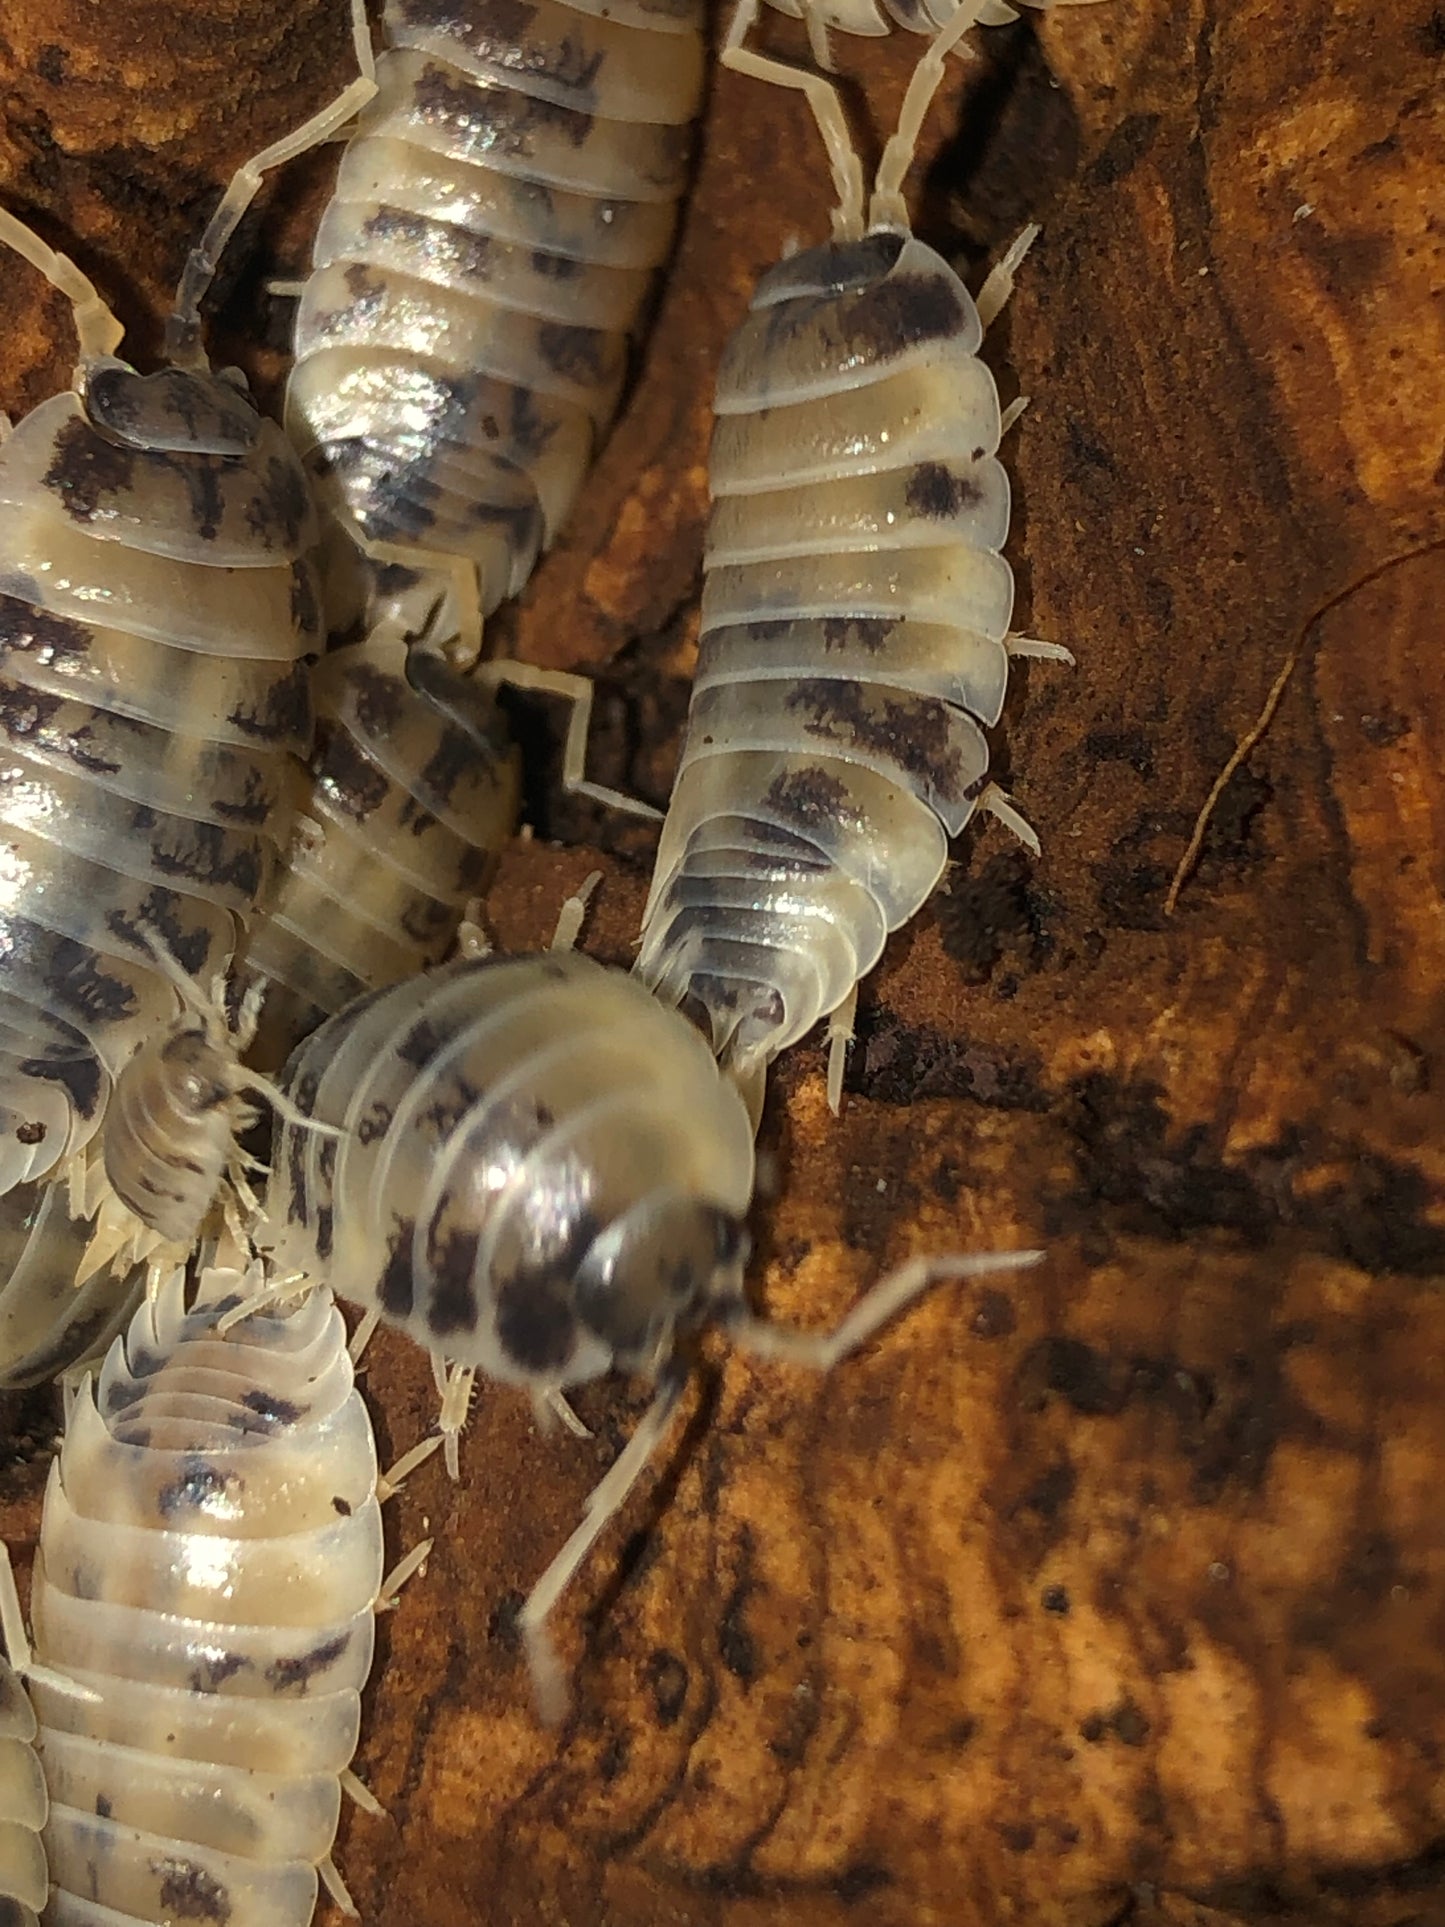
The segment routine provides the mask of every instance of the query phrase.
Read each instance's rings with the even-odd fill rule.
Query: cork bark
[[[979,36],[930,117],[912,189],[919,233],[979,274],[1028,218],[1045,227],[986,351],[1005,393],[1032,397],[1009,447],[1021,625],[1076,649],[1078,669],[1020,665],[997,739],[998,767],[1044,839],[1035,863],[989,823],[966,834],[945,885],[865,987],[843,1116],[828,1115],[816,1040],[780,1064],[761,1135],[772,1187],[754,1214],[756,1299],[778,1318],[830,1323],[881,1269],[917,1251],[1041,1243],[1037,1272],[941,1289],[826,1383],[709,1351],[674,1443],[559,1614],[577,1704],[560,1737],[534,1723],[511,1620],[643,1406],[645,1387],[604,1383],[576,1401],[595,1438],[540,1437],[514,1393],[481,1392],[453,1488],[433,1462],[391,1510],[395,1545],[436,1533],[433,1562],[383,1627],[358,1764],[390,1817],[348,1816],[337,1854],[368,1927],[555,1921],[571,1927],[984,1927],[984,1923],[1398,1922],[1445,1919],[1445,994],[1445,687],[1439,665],[1445,586],[1445,17],[1426,0],[1347,10],[1327,0],[1112,0]],[[695,643],[711,375],[757,275],[791,242],[827,232],[823,154],[796,96],[726,75],[711,90],[696,191],[634,394],[572,528],[496,633],[524,656],[598,676],[593,774],[665,801]],[[149,357],[168,287],[230,168],[343,84],[351,53],[336,4],[173,7],[7,0],[0,7],[0,192],[98,277]],[[645,893],[654,833],[557,794],[556,715],[518,710],[533,762],[526,836],[507,852],[490,909],[502,945],[535,946],[570,885],[604,870],[586,947],[627,962]],[[215,339],[274,394],[285,328],[264,278],[301,268],[330,159],[289,171],[229,263]],[[73,351],[64,310],[16,265],[0,276],[0,404],[17,413],[63,380]],[[55,1421],[47,1394],[7,1404],[0,1526],[26,1565]],[[434,1409],[425,1361],[383,1337],[365,1374],[386,1454],[409,1446]],[[892,123],[918,40],[837,45],[865,142]],[[1270,723],[1222,792],[1172,916],[1165,898],[1202,804],[1288,668]]]

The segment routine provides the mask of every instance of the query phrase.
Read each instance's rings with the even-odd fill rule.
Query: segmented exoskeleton
[[[147,1267],[141,1264],[120,1282],[102,1266],[83,1273],[91,1232],[87,1223],[71,1215],[67,1186],[47,1180],[19,1186],[0,1197],[0,1388],[11,1389],[50,1382],[66,1371],[102,1354],[130,1318],[145,1287]]]
[[[208,1209],[232,1148],[237,1112],[237,1051],[216,993],[242,930],[264,901],[298,801],[311,726],[307,657],[320,648],[321,618],[311,551],[318,533],[305,475],[280,429],[259,416],[237,371],[212,372],[201,344],[199,306],[223,246],[260,181],[260,170],[317,138],[356,105],[355,90],[241,170],[188,263],[166,338],[170,365],[144,376],[112,354],[123,331],[88,280],[11,215],[0,210],[0,235],[73,303],[81,356],[73,387],[26,415],[0,449],[0,818],[0,1190],[48,1175],[90,1143],[110,1108],[103,1155],[74,1188],[88,1214],[108,1179],[119,1205],[96,1233],[100,1260],[142,1230],[187,1248]]]
[[[55,1893],[45,1919],[58,1923],[212,1921],[232,1927],[307,1927],[321,1877],[344,1898],[329,1859],[373,1648],[373,1611],[383,1590],[381,1525],[372,1427],[354,1382],[344,1326],[328,1292],[314,1293],[299,1309],[247,1318],[221,1338],[215,1325],[244,1289],[240,1272],[203,1273],[198,1304],[188,1313],[176,1278],[113,1345],[97,1382],[82,1382],[47,1489],[30,1599],[37,1667],[29,1676],[50,1803],[44,1835]],[[64,1689],[49,1669],[99,1696],[90,1701]]]
[[[546,1402],[616,1366],[657,1379],[655,1402],[588,1504],[584,1521],[536,1586],[520,1616],[544,1713],[555,1718],[566,1696],[544,1629],[550,1609],[661,1440],[687,1374],[680,1346],[701,1324],[716,1323],[750,1351],[828,1368],[933,1279],[1032,1262],[1032,1253],[914,1262],[874,1287],[833,1335],[784,1332],[751,1316],[743,1292],[753,1171],[752,1127],[744,1106],[695,1031],[627,974],[556,951],[523,961],[461,961],[362,999],[320,1028],[292,1057],[284,1082],[299,1113],[333,1128],[326,1134],[279,1120],[267,1204],[277,1273],[316,1276],[412,1335],[452,1372],[442,1416],[451,1466],[474,1372],[526,1387]]]
[[[832,66],[826,37],[830,29],[861,38],[887,36],[896,25],[921,34],[931,34],[950,24],[961,5],[969,13],[969,24],[1004,25],[1019,18],[1018,8],[1003,0],[880,0],[825,0],[767,0],[773,7],[805,22],[814,55],[825,69]],[[1046,12],[1059,5],[1088,4],[1091,0],[1019,0],[1019,5]]]
[[[47,1862],[41,1836],[48,1810],[45,1782],[33,1747],[38,1725],[20,1678],[8,1662],[0,1658],[0,1927],[39,1927],[39,1917],[48,1896]]]
[[[975,302],[946,261],[912,236],[899,188],[947,49],[972,16],[965,8],[920,62],[864,220],[862,179],[831,87],[742,48],[754,1],[743,0],[723,60],[743,70],[805,88],[824,127],[840,193],[833,242],[787,259],[764,275],[719,370],[698,667],[676,783],[660,843],[637,968],[661,996],[694,1014],[756,1108],[765,1065],[826,1015],[845,1010],[889,934],[915,914],[942,875],[950,841],[983,806],[1038,849],[1032,831],[988,778],[986,727],[999,720],[1011,654],[1068,654],[1012,634],[1013,576],[1001,553],[1009,525],[1009,483],[995,453],[1005,424],[993,378],[978,354],[984,323],[1001,304],[1030,229]],[[830,1097],[841,1092],[841,1050],[830,1068]]]
[[[270,982],[262,1015],[261,1062],[276,1065],[315,1025],[365,991],[412,975],[450,951],[467,905],[483,892],[497,851],[515,826],[520,777],[517,751],[507,742],[493,698],[434,654],[377,634],[370,641],[333,651],[319,664],[313,683],[318,725],[309,802],[266,917],[257,923],[246,945],[244,967]]]
[[[339,621],[394,619],[394,633],[463,637],[463,654],[475,656],[481,618],[518,590],[566,517],[623,389],[628,350],[673,232],[704,75],[698,0],[386,0],[376,94],[342,158],[335,196],[322,219],[296,325],[296,365],[287,390],[286,422],[331,515],[354,547],[383,567],[364,583],[365,608],[336,607]]]

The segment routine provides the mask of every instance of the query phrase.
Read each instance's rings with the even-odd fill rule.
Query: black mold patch
[[[1002,1050],[946,1036],[924,1027],[904,1026],[885,1013],[867,1026],[861,1049],[854,1052],[847,1087],[880,1102],[906,1105],[925,1098],[967,1098],[995,1110],[1040,1113],[1048,1111],[1053,1100],[1042,1080],[1042,1064],[1032,1053]]]
[[[1036,887],[1034,865],[1022,852],[1012,850],[988,859],[978,870],[964,866],[955,871],[947,886],[933,897],[933,905],[945,954],[958,964],[966,984],[986,984],[1006,952],[1015,957],[1021,952],[1028,968],[1037,969],[1054,949],[1047,927],[1047,915],[1052,906],[1050,898]]]

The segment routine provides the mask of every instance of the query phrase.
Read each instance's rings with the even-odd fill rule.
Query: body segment
[[[33,1678],[40,1754],[51,1803],[45,1838],[56,1892],[47,1921],[215,1919],[233,1927],[307,1927],[335,1831],[341,1784],[355,1746],[383,1571],[372,1427],[354,1385],[341,1318],[324,1292],[289,1314],[248,1318],[222,1339],[214,1328],[240,1274],[211,1273],[189,1315],[178,1285],[138,1312],[126,1339],[116,1341],[96,1384],[83,1384],[47,1489],[31,1602],[37,1661],[99,1694],[93,1703]]]
[[[521,9],[496,0],[387,0],[375,98],[344,155],[301,302],[285,417],[333,519],[338,623],[389,621],[393,634],[453,637],[519,589],[565,519],[622,392],[630,349],[673,232],[702,85],[701,12],[690,0],[659,6],[532,0]],[[365,555],[348,603],[343,585],[348,563]]]

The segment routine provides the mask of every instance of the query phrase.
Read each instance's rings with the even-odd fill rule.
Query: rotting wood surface
[[[1445,17],[1426,0],[1344,10],[1328,0],[1110,0],[979,38],[984,58],[951,76],[914,179],[919,232],[980,269],[1029,217],[1046,225],[988,350],[1004,391],[1034,398],[1006,457],[1017,488],[1012,557],[1026,626],[1076,646],[1078,672],[1022,666],[998,738],[1003,772],[1045,840],[1035,865],[989,823],[966,835],[948,884],[866,986],[844,1117],[827,1115],[816,1042],[782,1064],[762,1134],[780,1189],[756,1214],[758,1298],[778,1317],[832,1321],[879,1269],[916,1250],[1042,1242],[1049,1262],[1031,1275],[940,1291],[828,1383],[712,1354],[684,1436],[559,1615],[578,1705],[560,1741],[534,1725],[509,1617],[642,1407],[639,1388],[598,1386],[577,1400],[597,1439],[538,1438],[518,1397],[482,1392],[453,1490],[433,1463],[392,1510],[395,1543],[438,1533],[431,1569],[384,1626],[359,1763],[391,1818],[348,1817],[337,1855],[369,1927],[541,1922],[725,1927],[1280,1920],[1445,1920],[1445,1000],[1444,691]],[[711,96],[697,190],[637,389],[571,531],[504,628],[528,657],[597,671],[604,687],[594,773],[664,799],[694,644],[711,375],[757,275],[790,241],[826,232],[826,169],[797,97],[725,76]],[[342,8],[2,0],[0,174],[6,199],[97,275],[149,356],[166,288],[231,166],[342,84],[350,56]],[[605,870],[587,947],[625,962],[644,898],[652,833],[558,798],[543,767],[490,906],[503,945],[537,944],[567,886]],[[298,269],[330,163],[319,155],[289,172],[239,261],[217,336],[274,390],[285,314],[260,292],[265,275]],[[17,413],[63,380],[73,352],[65,312],[16,264],[0,276],[1,403]],[[0,1523],[24,1566],[34,1540],[53,1409],[44,1396],[11,1403]],[[409,1445],[434,1407],[425,1363],[381,1339],[366,1376],[386,1451]],[[1271,727],[1225,791],[1172,919],[1163,900],[1204,796],[1292,653],[1296,664]],[[866,124],[889,126],[918,41],[838,44]]]

